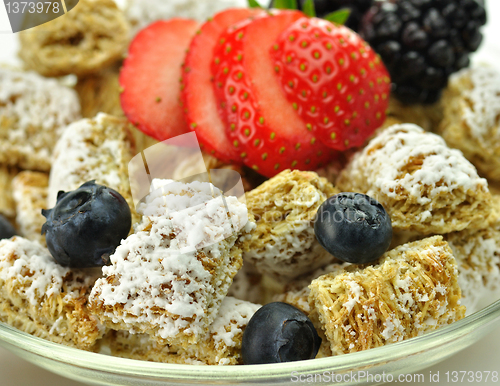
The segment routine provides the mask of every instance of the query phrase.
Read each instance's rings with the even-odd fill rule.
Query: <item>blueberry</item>
[[[70,192],[59,192],[56,206],[49,210],[42,210],[42,214],[46,217],[46,222],[42,228],[42,234],[46,235],[47,246],[54,259],[61,265],[74,268],[99,267],[109,263],[109,257],[120,243],[122,239],[126,238],[131,228],[131,214],[129,206],[123,197],[114,190],[91,181],[85,183],[75,190]]]
[[[390,245],[392,237],[392,229],[390,217],[381,204],[369,196],[358,193],[340,193],[326,200],[318,210],[314,225],[315,234],[318,241],[327,251],[340,260],[351,263],[363,264],[373,262],[382,256]]]
[[[0,214],[0,239],[7,239],[17,234],[16,230],[15,229],[9,221],[4,216]]]
[[[256,364],[277,363],[311,359],[315,358],[320,346],[321,340],[309,318],[300,310],[289,304],[280,302],[275,302],[264,305],[253,315],[245,329],[242,340],[241,354],[244,364]]]

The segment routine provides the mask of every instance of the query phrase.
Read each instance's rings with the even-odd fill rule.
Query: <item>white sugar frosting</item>
[[[487,146],[493,141],[500,141],[500,125],[497,118],[500,114],[500,72],[495,68],[484,66],[477,66],[465,69],[453,75],[450,79],[450,85],[459,85],[464,78],[470,77],[473,87],[470,89],[462,90],[464,99],[467,103],[463,103],[463,117],[473,136]]]
[[[216,344],[223,344],[230,347],[234,347],[237,343],[235,337],[242,332],[242,328],[246,326],[248,322],[253,315],[261,306],[261,305],[242,300],[237,299],[233,297],[227,296],[222,302],[218,315],[210,327],[210,332]]]
[[[117,119],[100,112],[94,119],[83,119],[70,124],[58,141],[54,150],[54,158],[50,175],[48,195],[48,205],[53,206],[56,202],[59,190],[69,191],[77,188],[82,184],[90,180],[97,180],[97,183],[113,188],[123,194],[124,182],[127,178],[120,165],[127,165],[131,158],[130,145],[127,141],[126,136],[123,132],[117,132],[113,138],[105,135],[105,127]]]
[[[80,117],[80,105],[75,91],[62,85],[57,80],[45,78],[33,72],[21,72],[0,67],[0,116],[15,117],[17,121],[16,126],[22,129],[33,127],[49,130],[56,128],[59,135],[66,125]],[[32,138],[23,138],[27,140]]]
[[[5,282],[11,282],[18,283],[20,287],[19,291],[23,293],[33,306],[38,306],[41,297],[60,294],[64,278],[70,273],[69,269],[61,266],[54,261],[48,250],[38,243],[21,237],[15,237],[0,241],[0,279]]]
[[[445,192],[451,192],[456,189],[462,189],[466,191],[480,187],[487,187],[487,181],[479,177],[475,168],[463,155],[459,150],[449,148],[442,137],[428,132],[413,124],[403,124],[392,126],[373,139],[370,143],[354,161],[353,170],[362,170],[372,188],[366,193],[376,198],[378,191],[392,198],[396,198],[402,189],[408,194],[415,198],[418,203],[424,205],[430,203],[434,197]],[[417,170],[408,173],[405,169],[414,160],[421,160],[422,164]],[[421,190],[422,185],[429,186],[430,190]],[[362,161],[365,166],[355,165]]]
[[[113,280],[105,279],[98,281],[90,298],[97,296],[104,306],[122,305],[126,314],[119,316],[110,313],[105,315],[117,322],[122,321],[132,328],[138,325],[156,329],[160,337],[167,340],[173,339],[180,333],[199,336],[207,331],[208,325],[215,317],[222,298],[219,293],[220,288],[229,287],[230,281],[227,276],[231,270],[229,249],[234,243],[236,234],[232,229],[248,229],[246,206],[233,197],[226,197],[224,202],[221,196],[212,196],[213,184],[196,182],[186,184],[169,180],[154,180],[152,184],[153,191],[138,208],[144,215],[144,219],[133,234],[123,241],[110,258],[111,265],[103,268],[104,275]],[[215,281],[214,270],[229,270]],[[212,320],[206,319],[209,312],[213,315]],[[228,237],[232,242],[224,243]],[[211,266],[212,262],[221,266]]]

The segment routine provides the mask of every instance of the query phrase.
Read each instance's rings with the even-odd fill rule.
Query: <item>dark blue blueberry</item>
[[[81,268],[102,266],[109,263],[109,257],[120,243],[122,239],[126,238],[131,228],[131,214],[129,206],[123,197],[114,190],[91,181],[70,192],[59,192],[56,206],[49,210],[42,210],[42,214],[48,219],[42,228],[42,234],[45,234],[48,248],[55,260],[61,265],[74,268]]]
[[[315,358],[321,344],[321,340],[309,318],[302,312],[293,306],[286,303],[274,302],[265,305],[258,310],[249,321],[243,335],[241,353],[244,364],[259,364],[288,362],[311,359]]]
[[[392,229],[390,217],[381,204],[366,194],[350,193],[341,193],[327,199],[319,208],[315,221],[314,228],[317,240],[327,251],[340,260],[351,263],[363,264],[373,262],[380,258],[387,250],[392,240]]]
[[[17,234],[17,232],[11,223],[4,216],[0,214],[0,239],[7,239]]]

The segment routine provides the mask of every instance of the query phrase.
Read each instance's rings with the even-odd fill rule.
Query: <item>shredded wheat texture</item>
[[[222,302],[219,312],[206,335],[196,344],[185,347],[175,347],[159,344],[151,339],[145,334],[133,335],[124,331],[113,331],[105,339],[113,356],[167,363],[210,365],[229,365],[242,364],[241,353],[241,343],[244,329],[252,316],[258,309],[260,305],[236,299],[228,296]]]
[[[468,315],[489,304],[500,296],[500,196],[494,196],[496,205],[496,209],[492,215],[492,223],[490,227],[482,230],[466,230],[445,235],[445,239],[449,244],[456,259],[459,273],[458,281],[462,292],[462,303],[466,306]]]
[[[36,71],[44,76],[53,77],[75,74],[79,76],[97,72],[121,59],[126,50],[129,40],[129,26],[123,13],[112,0],[80,0],[76,7],[66,14],[51,21],[19,33],[20,41],[20,48],[19,55],[27,68]]]
[[[30,171],[21,171],[14,179],[12,183],[12,190],[16,205],[17,214],[16,221],[21,235],[29,240],[36,241],[45,246],[45,237],[41,233],[42,227],[46,220],[41,213],[42,209],[48,209],[47,204],[48,185],[49,177],[47,173]]]
[[[0,165],[0,214],[2,214],[6,217],[10,219],[14,218],[16,214],[16,207],[13,195],[12,194],[12,179],[16,176],[18,172],[17,168],[13,167],[9,167],[4,165]]]
[[[425,333],[463,318],[465,313],[465,307],[460,305],[461,292],[457,280],[458,273],[456,263],[449,246],[439,235],[426,239],[403,245],[386,253],[377,265],[371,266],[350,266],[345,268],[345,272],[326,274],[314,280],[310,286],[309,300],[311,309],[310,317],[318,328],[323,330],[330,344],[332,353],[336,355],[364,350],[408,339]]]
[[[424,235],[441,234],[466,229],[484,229],[489,225],[487,220],[491,207],[491,197],[486,180],[479,177],[473,165],[465,159],[460,151],[448,148],[442,138],[437,135],[425,132],[420,128],[412,124],[392,125],[369,143],[366,148],[357,153],[335,182],[340,190],[364,193],[378,200],[388,212],[395,232],[406,231]]]
[[[332,261],[334,257],[324,250],[315,238],[314,229],[314,220],[319,206],[328,198],[340,192],[325,179],[312,172],[285,170],[246,194],[246,201],[249,212],[255,217],[257,227],[250,237],[243,242],[244,260],[254,265],[259,272],[274,276],[283,280],[287,280],[315,269]]]
[[[62,85],[54,79],[46,79],[33,72],[21,72],[0,67],[0,163],[6,165],[14,165],[23,169],[49,171],[51,166],[51,157],[54,145],[68,124],[80,118],[80,106],[76,93],[71,89]]]
[[[500,182],[500,124],[498,118],[500,114],[500,73],[497,69],[479,66],[463,70],[453,75],[450,80],[449,85],[443,94],[442,103],[444,107],[444,118],[439,128],[439,132],[450,146],[461,150],[467,159],[475,165],[480,173],[489,179]]]
[[[79,77],[74,89],[78,95],[82,112],[82,117],[87,118],[92,118],[101,112],[119,117],[124,115],[120,101],[119,66],[115,65],[105,69],[97,73],[85,76]]]
[[[158,189],[153,191],[140,211],[144,214],[143,222],[136,228],[136,232],[123,241],[111,257],[111,266],[102,268],[105,278],[99,280],[93,288],[91,298],[92,310],[104,324],[113,329],[147,334],[161,345],[167,344],[177,347],[186,347],[202,340],[216,316],[222,301],[226,295],[233,278],[242,265],[242,257],[238,239],[240,234],[249,232],[254,225],[248,220],[246,207],[233,197],[226,197],[224,203],[220,196],[213,197],[212,184],[195,182],[187,184],[165,180],[153,180],[153,184],[162,183],[165,190]],[[231,236],[224,238],[228,231]],[[233,226],[240,231],[233,231]]]
[[[87,299],[91,288],[99,272],[74,270],[62,267],[55,262],[46,249],[36,242],[16,236],[12,238],[0,241],[0,320],[20,330],[56,343],[59,343],[85,350],[95,350],[97,341],[103,335],[103,331],[87,307]]]
[[[94,119],[83,119],[68,126],[63,135],[56,144],[52,168],[50,174],[48,192],[48,204],[51,209],[55,205],[59,191],[72,191],[88,181],[95,180],[97,184],[104,185],[117,191],[124,197],[131,209],[134,222],[138,221],[139,217],[136,213],[131,193],[128,172],[128,165],[135,152],[135,142],[132,132],[133,128],[125,118],[118,118],[101,112]]]

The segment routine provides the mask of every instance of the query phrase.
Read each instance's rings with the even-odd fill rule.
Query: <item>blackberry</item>
[[[366,12],[361,23],[360,34],[380,55],[390,73],[393,84],[393,95],[402,102],[407,104],[420,103],[433,103],[437,101],[446,85],[451,74],[469,65],[469,55],[478,49],[482,40],[480,29],[486,22],[487,17],[483,0],[391,0],[378,2]]]
[[[374,2],[374,0],[314,0],[315,9],[317,18],[323,18],[330,13],[343,9],[350,9],[350,15],[345,25],[355,31],[359,31],[360,24],[364,13],[370,9]],[[297,0],[297,5],[299,10],[303,10],[304,3],[308,0]],[[274,1],[271,1],[270,7],[272,8]]]

